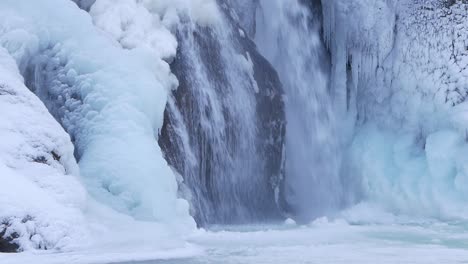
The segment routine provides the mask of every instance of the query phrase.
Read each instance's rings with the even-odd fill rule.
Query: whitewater
[[[0,7],[0,250],[0,263],[112,263],[131,264],[178,263],[466,263],[468,259],[468,104],[468,2],[462,0],[48,0],[1,0]]]

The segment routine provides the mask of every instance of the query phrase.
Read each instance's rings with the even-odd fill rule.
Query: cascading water
[[[287,125],[286,142],[286,176],[284,186],[284,199],[287,207],[298,219],[307,220],[330,213],[339,208],[345,199],[343,187],[343,181],[340,177],[340,136],[337,130],[337,122],[332,104],[332,98],[328,89],[329,71],[329,58],[320,36],[321,25],[318,4],[304,4],[300,1],[280,0],[262,0],[257,13],[257,27],[255,39],[261,53],[268,58],[278,72],[282,81],[287,99],[285,104]]]
[[[258,54],[254,44],[246,37],[246,33],[239,27],[231,15],[229,6],[223,5],[223,17],[213,26],[199,26],[188,19],[179,25],[176,33],[179,43],[178,54],[171,66],[172,70],[179,80],[179,86],[170,99],[165,113],[165,123],[159,141],[169,163],[184,178],[184,184],[180,184],[182,195],[191,202],[194,215],[199,225],[231,223],[241,223],[278,218],[279,214],[275,199],[275,191],[282,176],[284,120],[281,85],[275,72],[267,61]]]

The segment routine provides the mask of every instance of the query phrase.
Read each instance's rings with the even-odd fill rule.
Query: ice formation
[[[348,110],[342,112],[345,119],[354,116],[357,125],[351,149],[350,160],[345,166],[354,167],[347,173],[353,173],[356,180],[360,180],[364,200],[375,202],[394,213],[441,218],[457,218],[466,216],[466,200],[463,195],[466,178],[464,155],[466,134],[464,102],[467,92],[467,22],[466,15],[468,6],[462,1],[447,2],[436,1],[322,1],[325,37],[332,55],[332,66],[331,77],[335,103],[346,109],[344,101],[348,97]]]
[[[163,158],[157,142],[158,132],[162,125],[163,114],[168,94],[176,82],[166,65],[154,60],[144,48],[125,51],[95,28],[87,14],[80,10],[70,1],[48,0],[32,5],[26,1],[1,1],[0,8],[2,16],[0,24],[0,44],[14,60],[27,85],[45,104],[51,113],[70,135],[75,146],[75,156],[79,161],[81,177],[92,197],[118,211],[140,219],[171,223],[175,218],[183,226],[191,228],[193,221],[189,215],[187,202],[178,198],[176,178]],[[71,145],[64,140],[62,135],[59,139],[65,149],[55,149],[51,143],[39,153],[30,153],[28,159],[38,159],[40,164],[50,162],[59,170],[46,176],[58,178],[60,168],[53,159],[62,156],[68,167],[72,165]],[[58,185],[57,192],[62,192],[68,208],[74,203],[81,204],[84,195],[79,184],[72,193],[65,188],[73,188],[66,181],[72,177],[64,177],[62,181],[45,180],[37,191]],[[50,132],[44,128],[28,132],[42,136],[38,131],[44,131],[44,136],[53,137],[47,134],[61,131],[51,125]],[[64,213],[71,218],[62,225],[80,226],[71,213]],[[17,77],[14,89],[26,88]],[[62,11],[44,16],[57,8]],[[39,142],[32,145],[42,148]],[[52,235],[61,236],[50,231]]]
[[[9,250],[19,250],[42,249],[65,249],[73,247],[76,243],[82,239],[86,241],[89,234],[84,226],[85,220],[82,210],[86,202],[86,193],[81,183],[78,179],[78,167],[73,156],[73,146],[69,137],[49,113],[43,104],[25,85],[14,60],[4,49],[0,47],[0,108],[1,114],[0,133],[0,177],[2,184],[0,191],[0,232],[2,238],[8,240]]]

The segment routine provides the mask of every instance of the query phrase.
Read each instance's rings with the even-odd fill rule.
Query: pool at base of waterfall
[[[208,232],[192,237],[191,242],[200,246],[204,249],[204,254],[188,258],[137,262],[125,262],[121,264],[180,264],[255,263],[308,263],[312,264],[361,263],[445,263],[468,263],[468,222],[450,224],[432,221],[418,221],[396,224],[350,225],[343,221],[328,222],[322,219],[306,226],[293,226],[289,225],[277,226],[247,226],[235,228],[227,228],[223,231]]]
[[[432,220],[402,220],[376,224],[350,224],[343,220],[335,220],[319,219],[307,225],[296,225],[290,221],[274,225],[238,226],[216,226],[209,231],[199,230],[187,238],[187,243],[178,248],[159,250],[147,244],[120,245],[116,248],[96,248],[88,251],[34,255],[30,253],[4,258],[0,257],[1,263],[14,264],[18,263],[53,264],[57,263],[130,264],[188,264],[247,263],[286,263],[290,264],[301,263],[315,264],[358,263],[403,263],[420,264],[435,263],[439,264],[468,263],[468,221],[452,222],[448,223]]]

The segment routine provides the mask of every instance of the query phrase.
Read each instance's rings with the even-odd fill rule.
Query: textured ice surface
[[[425,134],[449,125],[453,111],[452,107],[463,102],[467,92],[466,82],[468,77],[467,68],[467,21],[466,17],[468,5],[458,0],[448,7],[440,1],[401,1],[397,4],[392,1],[335,1],[324,1],[324,24],[326,40],[332,54],[333,67],[332,72],[333,90],[337,93],[343,93],[343,97],[357,98],[355,104],[349,107],[357,107],[358,122],[376,121],[394,129],[402,129],[408,131],[420,131]],[[335,100],[340,100],[338,94]]]
[[[21,238],[31,239],[32,243],[23,241],[21,246],[35,248],[64,248],[76,245],[83,246],[89,243],[113,244],[126,240],[156,241],[173,229],[180,233],[191,230],[195,225],[188,213],[188,206],[186,202],[177,198],[177,183],[174,175],[163,158],[157,142],[157,134],[161,126],[168,93],[175,83],[166,65],[160,61],[155,61],[146,49],[138,48],[131,51],[122,50],[120,46],[94,27],[88,14],[81,10],[71,1],[47,0],[39,2],[8,0],[0,2],[0,45],[2,49],[2,71],[0,81],[6,82],[2,87],[2,123],[0,127],[8,134],[2,137],[0,154],[6,161],[1,174],[7,185],[18,186],[4,191],[0,197],[2,201],[2,217],[12,217],[15,225],[22,222],[31,230],[19,230]],[[70,139],[53,119],[40,102],[24,85],[21,74],[27,85],[45,104],[50,112],[70,135],[75,145],[75,156],[79,159],[80,173],[88,190],[96,200],[132,217],[153,221],[145,224],[110,210],[106,211],[93,201],[84,204],[87,195],[76,179],[69,175],[77,172]],[[80,233],[84,229],[93,233],[93,240]],[[166,230],[155,222],[168,224]],[[12,198],[17,193],[26,197]],[[87,213],[85,222],[82,218],[83,213]]]
[[[168,67],[152,60],[143,49],[124,51],[94,28],[88,15],[76,7],[72,2],[47,0],[31,7],[30,1],[5,1],[1,2],[2,17],[0,42],[16,59],[26,77],[26,82],[45,103],[51,112],[65,128],[74,141],[82,175],[90,191],[97,199],[110,205],[120,211],[129,213],[139,218],[165,220],[175,217],[188,218],[187,205],[176,198],[177,186],[175,178],[162,156],[157,140],[157,133],[161,126],[167,95],[174,81],[169,74]],[[58,8],[62,10],[46,16],[42,14]]]
[[[53,118],[42,103],[25,85],[14,60],[4,49],[0,47],[0,126],[0,180],[1,184],[0,193],[0,233],[5,231],[5,237],[15,238],[12,242],[20,246],[20,250],[39,249],[66,249],[88,241],[88,235],[84,226],[85,220],[82,212],[86,198],[86,193],[78,178],[78,167],[73,156],[73,146],[68,135]]]
[[[443,1],[336,1],[322,1],[323,7],[325,39],[332,55],[331,88],[334,94],[334,102],[341,110],[343,123],[351,118],[356,120],[355,135],[347,140],[352,141],[351,150],[347,153],[344,172],[360,183],[363,200],[376,202],[392,212],[440,218],[466,218],[466,200],[464,196],[466,177],[465,167],[466,137],[466,102],[468,75],[467,23],[468,5],[462,1],[455,1],[450,5]]]

